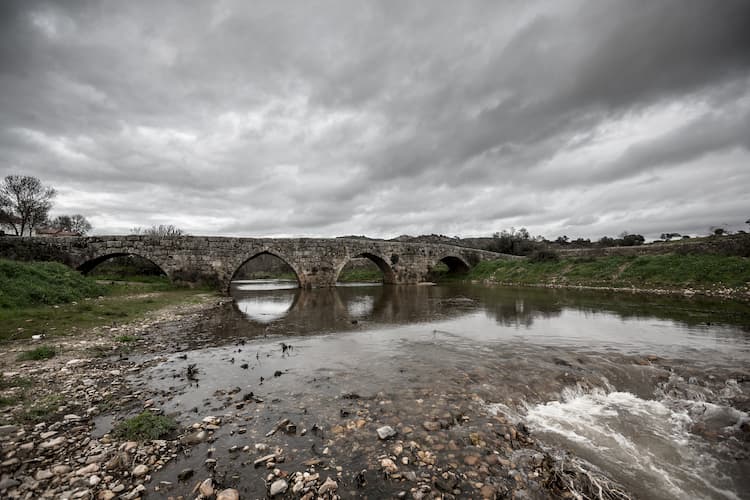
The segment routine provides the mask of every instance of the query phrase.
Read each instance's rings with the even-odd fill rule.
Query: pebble
[[[239,492],[235,489],[226,489],[219,492],[216,497],[216,500],[240,500]]]
[[[390,474],[394,473],[398,471],[398,467],[392,460],[388,458],[383,458],[380,463],[381,467],[386,473]]]
[[[149,471],[149,467],[146,465],[140,464],[135,467],[132,472],[133,476],[138,477],[146,475]]]
[[[381,427],[377,429],[377,432],[379,439],[384,440],[396,436],[397,431],[390,426],[386,425]]]
[[[318,490],[318,495],[323,495],[329,492],[335,491],[338,486],[337,482],[329,477],[327,477],[325,482],[322,484]]]
[[[269,492],[270,496],[273,497],[285,493],[288,488],[288,484],[284,479],[279,479],[272,483]]]
[[[199,493],[205,497],[210,497],[214,495],[213,481],[210,477],[201,482],[199,488]]]

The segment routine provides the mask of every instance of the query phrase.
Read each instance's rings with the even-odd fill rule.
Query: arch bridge
[[[426,280],[431,269],[442,261],[453,272],[465,272],[481,261],[519,258],[514,256],[457,246],[441,244],[396,242],[380,240],[339,238],[329,239],[314,239],[310,238],[280,239],[185,236],[165,238],[149,236],[94,236],[53,238],[29,237],[0,237],[0,256],[18,260],[36,260],[59,261],[85,273],[91,270],[100,263],[117,256],[134,255],[144,258],[159,266],[170,279],[177,282],[207,283],[227,291],[233,277],[244,263],[262,254],[270,254],[283,260],[294,270],[300,286],[304,288],[334,286],[342,269],[353,258],[366,257],[375,263],[383,273],[385,284],[415,284]]]

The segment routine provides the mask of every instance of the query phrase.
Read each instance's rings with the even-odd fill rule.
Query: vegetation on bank
[[[35,335],[63,335],[105,324],[123,323],[141,317],[144,313],[170,305],[189,301],[207,290],[184,288],[171,284],[166,277],[146,276],[137,282],[122,283],[123,276],[114,276],[118,280],[110,283],[97,277],[87,277],[61,264],[46,262],[19,262],[0,259],[0,341],[31,337]]]
[[[170,417],[155,414],[149,411],[144,411],[138,415],[125,420],[117,424],[113,430],[114,435],[121,438],[132,441],[144,441],[162,439],[166,438],[178,428],[177,423]]]
[[[667,254],[661,255],[589,257],[552,260],[502,260],[481,262],[462,278],[469,280],[487,280],[498,283],[526,285],[558,285],[636,288],[688,288],[711,289],[724,287],[731,288],[740,288],[750,284],[750,258],[714,255],[683,255]]]
[[[0,259],[0,310],[46,305],[53,305],[76,301],[89,297],[95,297],[107,293],[107,288],[93,280],[86,277],[59,263],[49,262],[38,262],[34,263],[22,262]]]
[[[358,282],[383,282],[383,273],[377,268],[353,268],[351,269],[344,269],[340,274],[337,280],[339,282],[345,283]]]

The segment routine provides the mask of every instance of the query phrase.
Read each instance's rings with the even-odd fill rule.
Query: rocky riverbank
[[[177,414],[179,429],[159,440],[133,441],[112,432],[111,423],[145,411],[162,415],[177,392],[160,391],[138,382],[138,378],[169,354],[224,343],[209,326],[215,310],[227,300],[206,295],[200,303],[167,308],[134,323],[97,328],[76,336],[45,341],[58,352],[53,359],[19,363],[17,356],[35,345],[24,340],[9,344],[0,357],[3,402],[0,431],[0,496],[4,498],[68,498],[83,499],[192,498],[221,500],[270,497],[279,498],[579,498],[629,498],[622,489],[582,461],[563,452],[544,447],[530,435],[524,424],[501,412],[489,411],[481,397],[461,390],[462,384],[415,392],[410,409],[395,408],[387,392],[368,395],[345,393],[324,405],[327,414],[310,414],[306,408],[281,419],[275,409],[279,402],[234,386],[216,392],[203,408],[196,407],[188,414]]]

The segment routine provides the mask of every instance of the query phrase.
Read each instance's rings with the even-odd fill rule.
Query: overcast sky
[[[193,234],[252,236],[330,236],[360,234],[383,238],[407,234],[487,235],[514,226],[552,238],[563,235],[597,238],[626,231],[656,237],[663,232],[706,234],[712,225],[739,229],[750,216],[750,6],[747,0],[433,1],[335,2],[163,1],[4,1],[0,2],[0,174],[33,175],[59,190],[53,213],[84,213],[98,234],[128,233],[131,227],[173,223]]]

